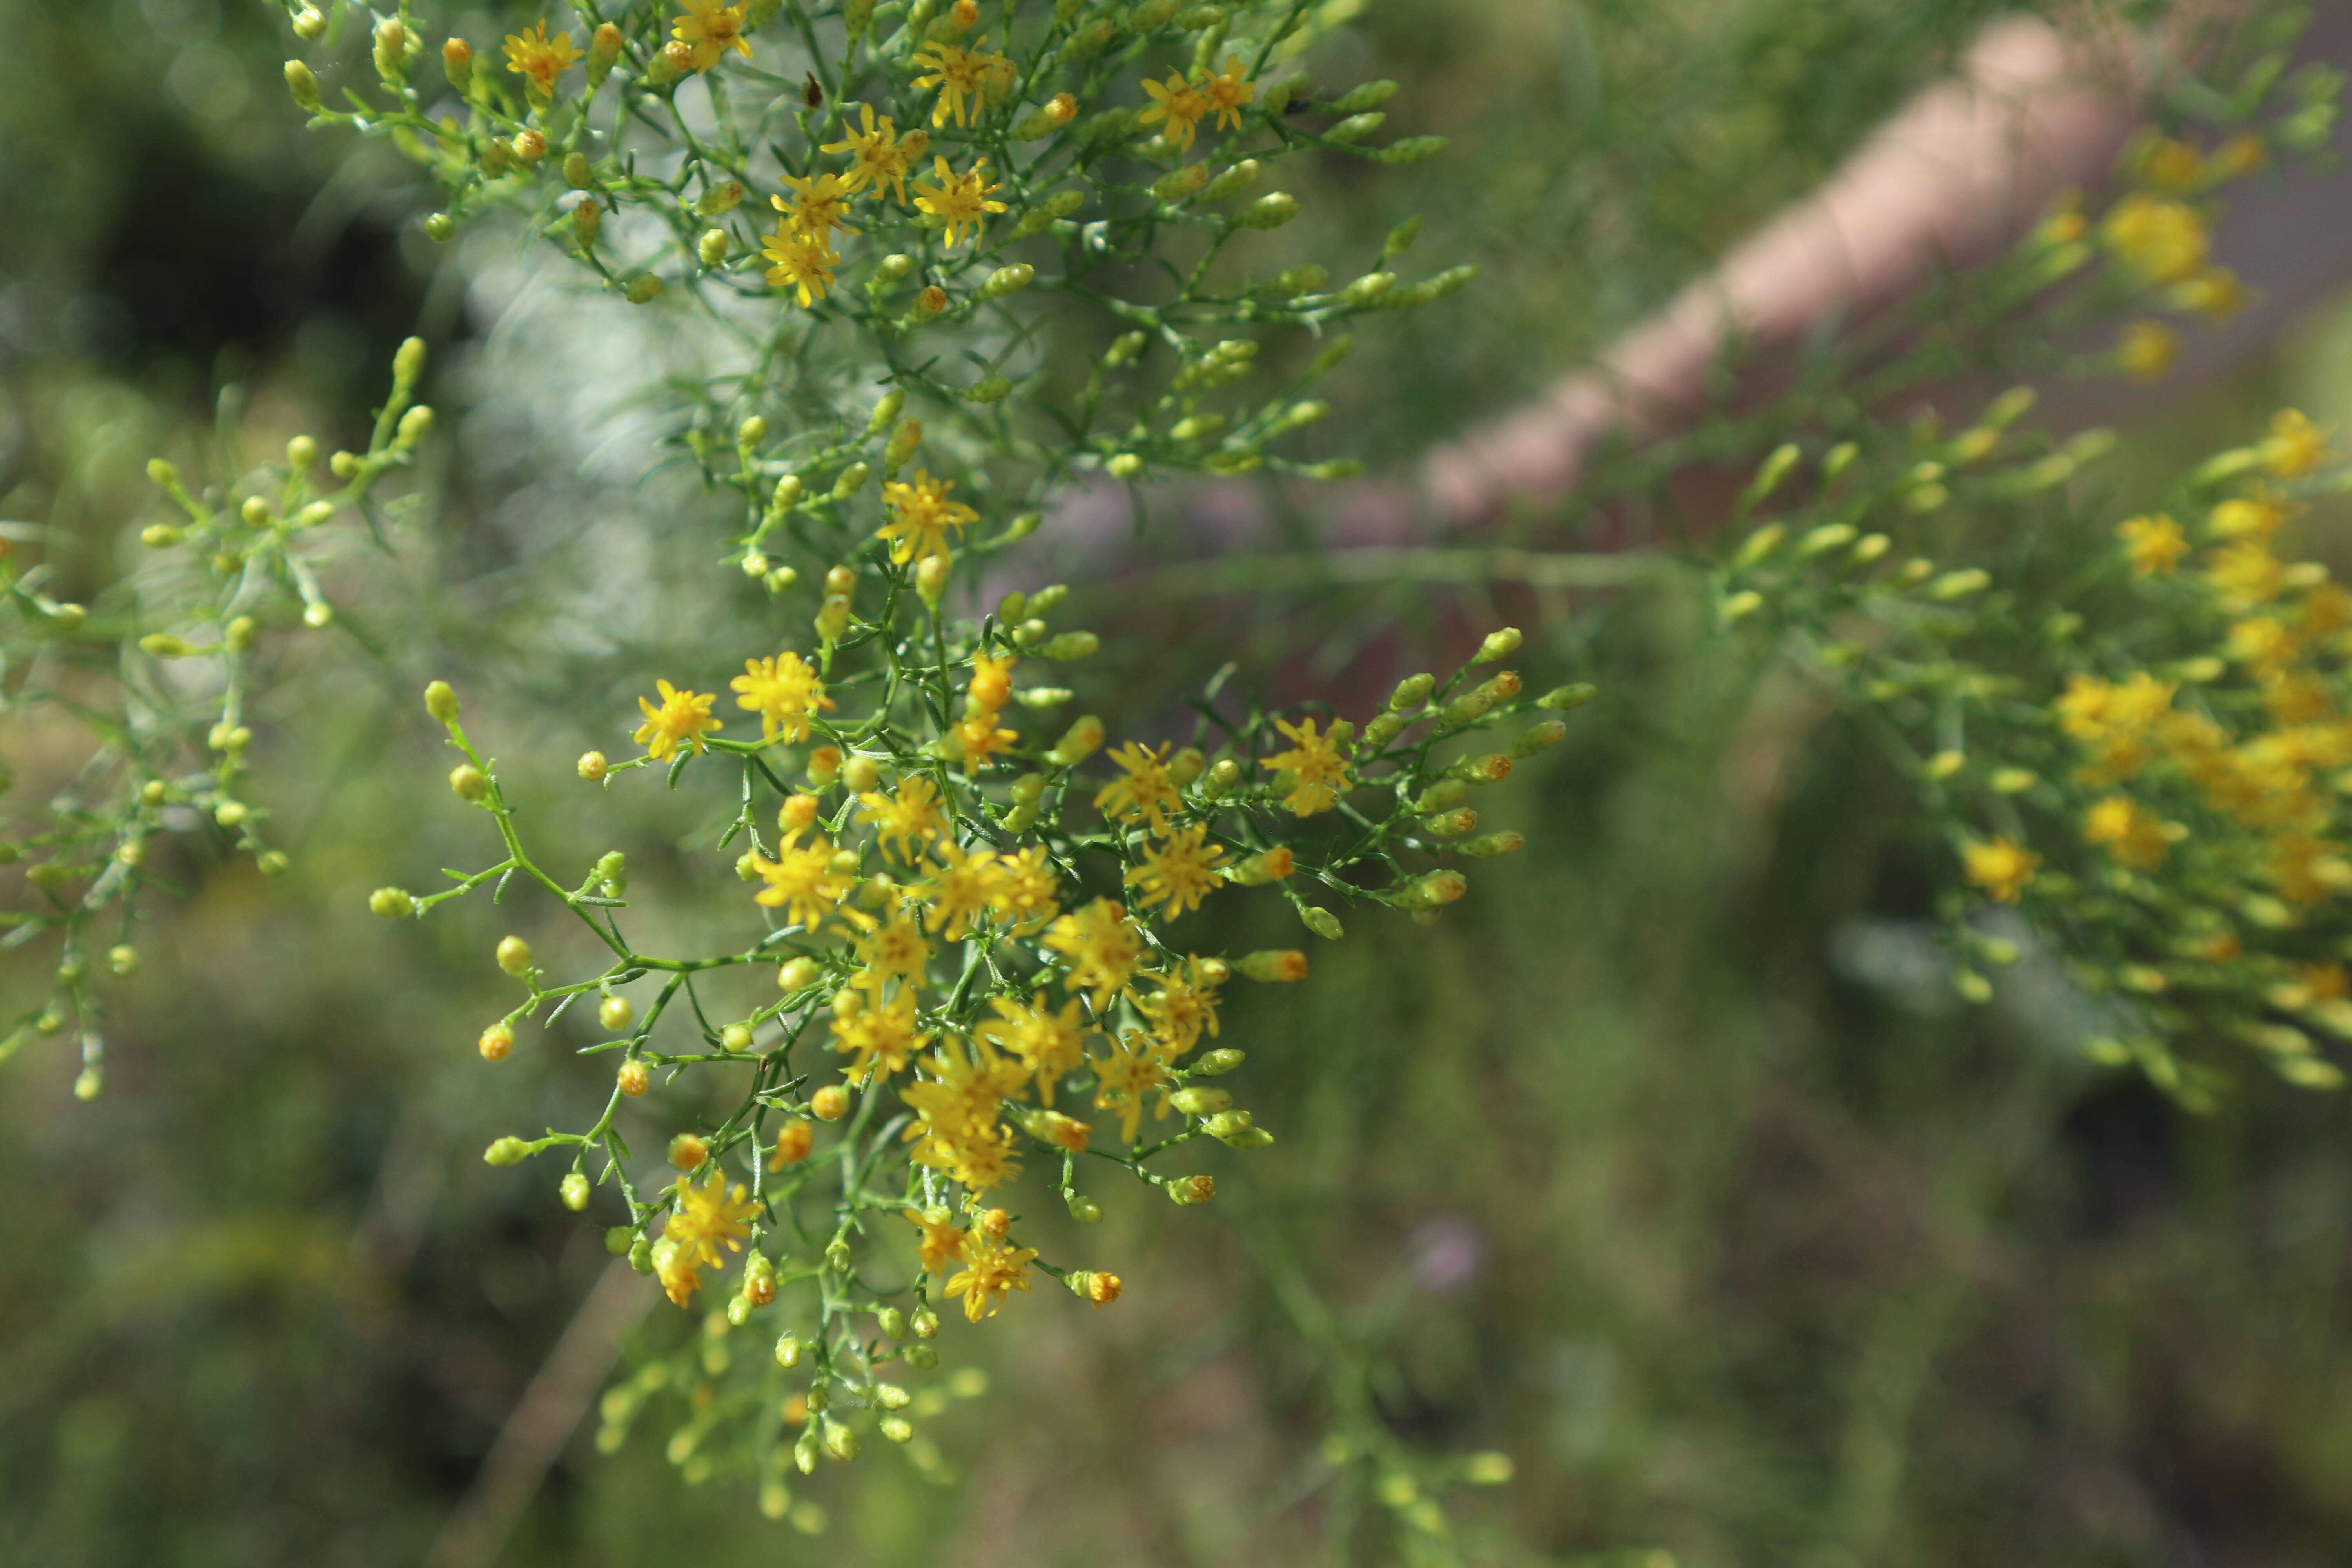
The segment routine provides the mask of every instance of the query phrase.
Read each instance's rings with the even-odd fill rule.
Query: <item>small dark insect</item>
[[[1317,108],[1314,92],[1310,88],[1294,93],[1283,110],[1284,114],[1294,115],[1312,110]]]
[[[806,73],[806,80],[803,96],[806,106],[812,110],[822,107],[824,101],[824,92],[822,85],[814,73]]]

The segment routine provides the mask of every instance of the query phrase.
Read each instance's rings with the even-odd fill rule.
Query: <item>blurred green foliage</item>
[[[1296,992],[1237,1000],[1227,1028],[1254,1042],[1257,1113],[1282,1148],[1220,1176],[1222,1218],[1118,1202],[1093,1244],[1129,1281],[1116,1310],[1018,1301],[993,1345],[995,1393],[939,1423],[960,1479],[939,1488],[884,1453],[835,1477],[821,1539],[761,1520],[737,1491],[686,1492],[650,1434],[613,1459],[570,1447],[499,1562],[1301,1563],[1325,1550],[1331,1512],[1290,1502],[1321,1476],[1325,1401],[1357,1397],[1416,1447],[1513,1453],[1519,1474],[1463,1511],[1471,1561],[1711,1564],[2336,1563],[2352,1548],[2352,1336],[2344,1304],[2352,1167],[2345,1102],[2254,1081],[2210,1118],[2187,1119],[2133,1078],[2091,1073],[2050,1021],[2062,994],[2029,963],[1980,1010],[1945,998],[1925,936],[1933,851],[1904,830],[1906,793],[1839,719],[1709,636],[1696,592],[1667,584],[1533,624],[1523,668],[1602,683],[1566,744],[1507,784],[1496,816],[1538,826],[1439,927],[1364,920]],[[471,1039],[498,1007],[488,909],[386,933],[356,896],[465,832],[408,697],[427,671],[353,661],[291,686],[264,736],[296,872],[280,884],[201,862],[120,999],[109,1097],[76,1106],[69,1053],[37,1041],[1,1079],[0,1562],[403,1564],[423,1558],[604,1261],[597,1223],[474,1157],[488,1133],[576,1113],[584,1087],[550,1039],[487,1071]],[[620,658],[756,624],[757,601],[688,599],[642,543],[694,498],[611,485],[555,410],[512,405],[518,363],[593,365],[595,315],[503,283],[495,255],[433,256],[373,172],[299,134],[276,83],[279,23],[253,8],[128,1],[80,14],[0,2],[0,507],[96,575],[136,528],[147,452],[201,439],[216,379],[247,388],[236,417],[281,439],[299,410],[356,426],[374,367],[422,310],[444,323],[436,401],[455,415],[445,515],[360,597],[362,613],[437,627],[453,677],[539,654],[482,695],[505,755],[554,758],[612,735]],[[1395,1],[1337,35],[1318,70],[1401,78],[1422,130],[1457,138],[1448,158],[1403,173],[1335,166],[1307,213],[1369,244],[1411,210],[1489,268],[1486,285],[1364,344],[1353,437],[1398,457],[1574,362],[1819,175],[1991,9],[1920,0]],[[2246,431],[2284,394],[2319,417],[2352,416],[2340,318],[2304,348],[2158,422],[2145,439]],[[610,830],[558,765],[509,769],[509,787],[583,867]],[[688,924],[677,820],[625,843],[637,885]],[[1444,625],[1361,626],[1332,614],[1333,641],[1406,667]],[[6,765],[37,773],[41,736],[8,731]],[[7,981],[38,984],[39,955],[16,954]]]

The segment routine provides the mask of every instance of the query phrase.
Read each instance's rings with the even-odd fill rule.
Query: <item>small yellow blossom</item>
[[[976,241],[984,224],[986,214],[1007,211],[1005,204],[990,199],[1002,184],[986,183],[983,173],[989,161],[982,157],[967,174],[954,174],[945,157],[934,157],[936,184],[915,183],[915,206],[942,222],[944,245],[952,247],[960,243],[963,229],[969,226]]]
[[[1223,847],[1205,841],[1206,826],[1196,824],[1149,843],[1143,850],[1141,863],[1126,873],[1125,882],[1140,889],[1139,902],[1146,908],[1160,907],[1163,918],[1171,919],[1199,906],[1223,882],[1219,869],[1224,858]]]
[[[2225,541],[2267,543],[2273,539],[2290,517],[2290,508],[2268,491],[2258,490],[2253,495],[2228,499],[2216,504],[2208,517],[2208,530],[2213,537]]]
[[[941,1206],[926,1209],[908,1208],[901,1211],[902,1215],[919,1229],[919,1266],[924,1273],[940,1273],[946,1265],[962,1258],[965,1243],[965,1233],[955,1226],[950,1212]]]
[[[1310,718],[1297,724],[1276,720],[1276,728],[1293,742],[1293,750],[1265,758],[1266,765],[1289,777],[1284,805],[1297,816],[1315,815],[1336,805],[1348,786],[1348,765],[1333,736],[1317,734],[1317,721]]]
[[[1163,763],[1170,748],[1166,743],[1151,751],[1132,741],[1109,752],[1108,758],[1123,771],[1123,775],[1100,789],[1093,798],[1096,808],[1113,819],[1147,821],[1155,831],[1165,831],[1165,810],[1181,804],[1181,795]]]
[[[1095,1108],[1118,1111],[1122,1141],[1134,1143],[1147,1099],[1156,1090],[1161,1097],[1155,1114],[1165,1117],[1169,1110],[1168,1092],[1171,1082],[1159,1045],[1139,1032],[1132,1031],[1122,1037],[1101,1056],[1089,1059],[1098,1083]]]
[[[802,742],[809,736],[813,713],[835,709],[814,668],[789,649],[775,658],[746,660],[745,675],[732,679],[730,689],[738,693],[738,707],[761,715],[763,742]]]
[[[981,1024],[974,1034],[1015,1055],[1034,1079],[1042,1102],[1051,1107],[1057,1080],[1085,1065],[1084,1041],[1088,1032],[1080,1016],[1078,1001],[1071,1000],[1058,1012],[1049,1009],[1043,992],[1036,992],[1027,1005],[1002,997],[991,997],[989,1005],[999,1016]]]
[[[1237,56],[1227,55],[1221,75],[1204,76],[1200,85],[1201,93],[1214,114],[1219,129],[1238,130],[1241,124],[1240,110],[1254,100],[1254,83],[1243,75],[1243,64]]]
[[[851,887],[850,877],[832,867],[837,849],[821,835],[803,847],[796,834],[781,842],[774,861],[754,854],[749,864],[767,886],[754,897],[756,903],[782,910],[787,921],[813,930],[835,911]]]
[[[2178,139],[2167,137],[2158,141],[2142,156],[2141,175],[2153,188],[2178,193],[2192,192],[2206,184],[2206,163],[2196,149]]]
[[[1092,1005],[1100,1013],[1128,983],[1145,948],[1141,932],[1127,917],[1123,904],[1108,899],[1097,899],[1082,910],[1055,920],[1045,937],[1045,946],[1066,958],[1071,967],[1063,984],[1072,992],[1091,992]]]
[[[919,921],[900,910],[865,936],[853,939],[853,946],[861,968],[854,983],[877,993],[892,978],[903,979],[909,986],[920,986],[934,950],[924,938]]]
[[[698,73],[709,71],[731,48],[750,59],[752,52],[747,39],[741,36],[746,26],[746,5],[721,6],[716,0],[678,0],[686,14],[676,19],[671,32],[674,38],[690,46],[693,68]]]
[[[2176,363],[2183,342],[2178,331],[2162,322],[2151,320],[2138,320],[2126,324],[2118,338],[2115,361],[2123,372],[2137,381],[2151,382],[2161,378]]]
[[[1990,841],[1970,840],[1961,847],[1964,877],[1970,884],[1985,889],[1997,902],[2014,903],[2042,861],[2039,856],[2004,837],[1996,837]]]
[[[807,177],[783,176],[782,183],[793,194],[789,201],[782,196],[771,196],[772,205],[782,215],[793,229],[811,238],[827,240],[834,231],[855,235],[845,223],[856,187],[834,174],[825,173]]]
[[[2268,873],[2281,898],[2305,908],[2321,902],[2352,885],[2352,861],[2347,861],[2339,847],[2314,836],[2295,834],[2273,839]]]
[[[860,795],[859,822],[874,828],[877,841],[883,842],[898,859],[911,866],[922,860],[927,846],[943,833],[945,825],[938,791],[928,775],[909,774],[900,780],[895,796],[871,791]]]
[[[1059,884],[1044,846],[1033,846],[1003,857],[1002,863],[1003,875],[992,900],[998,913],[1013,924],[1013,935],[1028,935],[1045,928],[1059,914]]]
[[[897,563],[944,553],[950,549],[950,530],[959,530],[979,520],[977,511],[948,498],[954,481],[934,479],[919,468],[911,481],[887,482],[882,494],[890,517],[877,536],[890,540],[892,560]]]
[[[901,203],[907,200],[905,180],[916,158],[928,143],[928,134],[917,130],[902,139],[896,135],[892,119],[885,115],[877,123],[871,104],[860,103],[861,127],[855,131],[845,129],[843,140],[822,146],[822,153],[850,154],[850,165],[841,182],[850,191],[892,189]]]
[[[835,1015],[831,1024],[835,1050],[851,1054],[853,1059],[844,1069],[846,1079],[862,1084],[878,1065],[884,1077],[898,1073],[929,1043],[929,1036],[918,1034],[916,999],[912,990],[903,990],[889,1002],[872,1001],[845,1017]]]
[[[2227,321],[2254,301],[2255,294],[2245,288],[2234,271],[2225,267],[2207,266],[2172,286],[2168,294],[2168,302],[2179,310],[2199,314],[2216,321]]]
[[[1216,986],[1202,960],[1193,956],[1177,972],[1153,976],[1157,989],[1135,1001],[1136,1009],[1152,1024],[1152,1035],[1168,1060],[1179,1059],[1195,1047],[1204,1032],[1213,1037],[1219,1033]]]
[[[2160,816],[2127,796],[2111,795],[2094,802],[2084,814],[2082,833],[2084,843],[2104,848],[2117,864],[2137,869],[2151,869],[2162,864],[2168,854],[2171,839]]]
[[[551,96],[558,75],[581,58],[567,31],[549,38],[543,20],[530,33],[507,36],[503,46],[509,71],[526,77],[531,92],[541,99]]]
[[[2299,411],[2289,409],[2276,413],[2259,448],[2264,467],[2272,476],[2284,479],[2304,477],[2337,458],[2327,444],[2328,431],[2315,426]]]
[[[2116,258],[2147,285],[2174,284],[2193,275],[2205,265],[2210,241],[2206,219],[2195,208],[2175,200],[2135,193],[2116,204],[2101,225],[2101,237]]]
[[[931,931],[943,933],[949,942],[960,942],[990,913],[1004,873],[995,851],[985,848],[971,850],[943,840],[936,848],[941,862],[917,889],[917,897],[928,907],[924,924]]]
[[[767,281],[774,289],[793,288],[803,309],[824,298],[834,283],[834,270],[841,259],[824,237],[805,234],[782,220],[762,243],[761,253],[772,264],[765,272]]]
[[[947,1293],[962,1298],[967,1320],[975,1322],[995,1313],[1008,1291],[1016,1289],[1027,1293],[1029,1286],[1025,1272],[1027,1263],[1037,1256],[1034,1249],[1016,1248],[1006,1242],[975,1237],[967,1243],[964,1268],[947,1281]]]
[[[2189,552],[2190,547],[2183,531],[2171,516],[2159,513],[2130,519],[2117,526],[2116,533],[2125,542],[2125,555],[2133,571],[2139,575],[2171,576],[2179,562]]]
[[[701,755],[706,750],[703,733],[722,729],[724,724],[709,713],[716,696],[677,689],[665,679],[656,682],[662,700],[658,708],[642,697],[638,700],[646,721],[633,733],[633,742],[646,746],[649,756],[660,762],[670,759],[682,742],[689,745],[694,754]]]
[[[983,34],[968,48],[959,45],[935,42],[927,45],[914,55],[912,63],[931,73],[915,78],[915,88],[937,87],[940,95],[930,119],[935,127],[952,118],[959,126],[967,123],[968,110],[977,106],[991,72],[1005,57],[992,51],[982,53],[978,47],[987,41]]]
[[[740,1253],[741,1239],[749,1235],[747,1221],[758,1213],[760,1205],[750,1200],[742,1184],[729,1191],[722,1173],[714,1169],[699,1186],[681,1178],[677,1184],[676,1208],[665,1226],[665,1235],[679,1243],[681,1252],[689,1254],[695,1267],[720,1267],[726,1262],[720,1248]]]
[[[1142,87],[1152,101],[1138,117],[1137,124],[1148,125],[1165,121],[1165,140],[1181,154],[1190,148],[1195,137],[1197,122],[1214,108],[1209,97],[1187,82],[1181,73],[1171,71],[1164,83],[1146,79]]]
[[[953,757],[961,763],[967,773],[975,774],[989,767],[992,755],[1011,749],[1020,740],[1017,731],[1000,726],[994,710],[972,708],[950,731],[945,740]]]

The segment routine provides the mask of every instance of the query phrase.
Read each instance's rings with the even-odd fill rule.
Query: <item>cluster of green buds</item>
[[[412,338],[394,355],[392,387],[363,452],[337,452],[322,465],[315,439],[296,436],[283,459],[193,485],[172,462],[157,457],[147,470],[169,512],[140,531],[145,560],[84,605],[58,599],[52,565],[0,542],[0,577],[13,617],[0,638],[26,678],[8,693],[15,713],[73,728],[83,739],[68,765],[33,783],[41,799],[9,814],[0,832],[0,863],[24,866],[16,906],[0,912],[7,946],[55,942],[58,955],[49,994],[26,1000],[0,1037],[0,1063],[38,1037],[72,1033],[83,1060],[74,1091],[88,1100],[104,1089],[101,982],[133,974],[148,893],[174,879],[173,841],[210,841],[250,857],[263,875],[278,875],[289,862],[266,838],[268,810],[255,802],[248,704],[286,635],[328,627],[335,619],[319,573],[354,531],[328,525],[358,514],[379,534],[403,505],[374,494],[385,475],[409,465],[433,422],[431,409],[412,401],[425,349]]]

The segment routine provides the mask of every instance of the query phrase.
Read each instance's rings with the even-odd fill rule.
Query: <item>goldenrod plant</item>
[[[646,1424],[688,1481],[737,1480],[766,1516],[822,1528],[814,1474],[878,1437],[937,1477],[951,1460],[922,1426],[985,1380],[951,1352],[964,1329],[1002,1314],[1115,1308],[1129,1260],[1080,1247],[1114,1182],[1213,1206],[1208,1146],[1283,1153],[1247,1104],[1251,1053],[1220,1012],[1236,988],[1308,981],[1314,944],[1243,944],[1270,908],[1322,942],[1361,918],[1436,921],[1521,835],[1489,819],[1481,792],[1566,738],[1592,686],[1518,674],[1546,651],[1490,619],[1468,658],[1402,680],[1384,700],[1265,705],[1228,666],[1177,717],[1123,715],[1089,673],[1105,638],[1073,615],[1087,585],[1009,586],[1056,499],[1189,475],[1349,479],[1355,459],[1296,456],[1353,337],[1469,283],[1470,265],[1415,266],[1416,220],[1327,266],[1271,237],[1300,212],[1280,173],[1300,153],[1398,166],[1436,155],[1442,138],[1383,133],[1412,101],[1393,81],[1317,84],[1301,54],[1351,9],[1335,3],[698,1],[522,16],[294,8],[285,85],[322,138],[383,140],[417,168],[432,241],[499,234],[694,366],[634,387],[725,522],[661,542],[763,605],[764,633],[647,668],[584,755],[520,752],[438,679],[422,703],[452,751],[443,812],[480,814],[483,856],[461,868],[387,865],[367,906],[390,921],[488,900],[514,930],[478,957],[516,989],[465,1045],[488,1074],[596,1027],[572,1072],[601,1103],[575,1123],[499,1134],[484,1156],[604,1227],[607,1248],[681,1314],[602,1399],[597,1447],[616,1453]],[[2300,500],[2347,484],[2323,432],[2292,413],[2127,508],[2094,484],[2105,437],[2050,437],[2014,392],[1955,435],[1932,419],[1885,423],[1879,402],[2001,345],[2024,370],[2161,377],[2189,317],[2227,315],[2244,293],[2208,253],[2215,193],[2327,132],[2333,80],[2281,74],[2272,51],[2134,149],[2122,196],[2055,213],[1926,337],[1903,315],[1829,363],[1845,380],[1729,416],[1594,480],[1635,489],[1690,450],[1763,459],[1710,580],[1721,629],[1768,642],[1861,710],[1919,791],[1919,828],[1948,847],[1943,919],[1960,994],[2039,943],[2083,991],[2085,1048],[2204,1106],[2222,1090],[2215,1043],[2253,1048],[2297,1085],[2341,1082],[2309,1029],[2352,1036],[2351,952],[2327,906],[2352,877],[2335,815],[2352,773],[2344,664],[2352,601],[2276,546]],[[152,470],[173,515],[144,531],[148,563],[88,608],[55,599],[39,564],[10,575],[12,700],[72,715],[95,741],[75,782],[6,851],[34,862],[8,941],[55,944],[56,979],[0,1046],[72,1032],[85,1098],[103,1089],[98,972],[128,974],[159,837],[206,834],[282,870],[250,773],[252,694],[297,633],[342,628],[323,567],[421,510],[425,342],[403,346],[365,449],[250,466],[226,446],[209,477]],[[1330,1391],[1323,1479],[1385,1512],[1408,1561],[1457,1561],[1443,1492],[1512,1475],[1502,1452],[1426,1453],[1381,1416],[1372,1362],[1295,1266],[1268,1268]],[[616,842],[690,801],[697,921],[632,901],[626,852],[563,863],[518,802],[560,781],[596,805]]]

